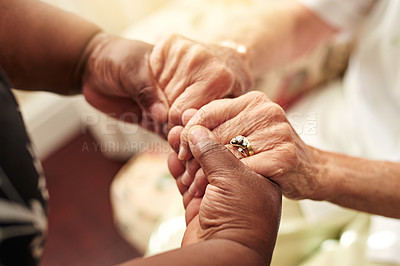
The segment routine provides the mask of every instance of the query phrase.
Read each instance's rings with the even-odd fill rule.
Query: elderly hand
[[[168,104],[163,92],[157,86],[148,65],[148,58],[152,49],[151,45],[139,41],[129,40],[100,33],[89,43],[86,53],[88,58],[82,82],[83,93],[87,101],[96,108],[118,119],[126,121],[139,123],[146,128],[161,133],[161,124],[167,122]]]
[[[193,125],[201,125],[211,129],[217,141],[225,145],[248,167],[259,174],[272,180],[281,186],[283,194],[290,198],[299,199],[307,198],[312,199],[318,199],[321,192],[314,188],[320,186],[321,179],[318,173],[313,148],[303,143],[288,121],[282,108],[278,105],[272,102],[262,92],[251,92],[237,98],[217,100],[203,107],[193,115],[193,109],[189,116],[194,116],[188,121],[184,129],[176,127],[169,134],[170,144],[177,150],[180,141],[179,158],[186,161],[186,171],[179,180],[181,190],[189,189],[191,195],[201,196],[207,184],[207,180],[195,159],[189,160],[191,156],[188,144],[188,132]],[[243,158],[242,154],[236,148],[229,144],[230,140],[239,135],[243,135],[249,140],[256,155]]]
[[[256,251],[263,257],[264,261],[271,257],[279,225],[281,204],[281,195],[279,187],[267,179],[249,169],[243,164],[227,149],[215,140],[213,134],[204,127],[196,126],[188,131],[189,147],[194,157],[200,164],[209,183],[203,198],[193,198],[188,192],[184,193],[187,227],[182,244],[185,245],[202,240],[219,238],[235,241]],[[184,169],[175,152],[169,159],[169,165],[171,172],[178,181]]]
[[[170,106],[168,118],[170,127],[181,124],[180,118],[182,114],[186,109],[193,108],[198,108],[216,99],[241,95],[249,90],[253,81],[247,64],[242,58],[241,54],[233,49],[216,45],[208,45],[190,40],[178,35],[171,35],[156,43],[150,57],[150,66],[158,85],[164,92],[168,100]]]

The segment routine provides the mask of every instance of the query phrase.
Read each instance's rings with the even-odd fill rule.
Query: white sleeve
[[[377,1],[375,0],[297,0],[302,4],[315,13],[321,18],[329,24],[339,29],[347,31],[348,30],[353,30],[357,25],[365,16],[369,10],[372,5]]]

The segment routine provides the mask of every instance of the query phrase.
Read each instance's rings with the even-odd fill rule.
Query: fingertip
[[[212,133],[207,129],[205,127],[196,125],[196,126],[191,127],[188,134],[189,136],[189,141],[194,145],[195,145],[200,141],[203,139],[208,138],[210,137],[210,133]]]
[[[188,190],[188,192],[194,197],[196,197],[198,193],[197,187],[196,187],[194,183],[191,184]]]
[[[181,176],[180,175],[177,179],[176,177],[176,183],[179,191],[181,195],[185,195],[183,194],[187,193],[187,191],[188,187],[182,184],[181,180]]]
[[[187,125],[191,118],[195,115],[198,110],[193,108],[188,108],[190,109],[185,110],[182,115],[181,117],[182,123],[185,127]]]
[[[161,102],[157,102],[152,105],[151,105],[149,109],[152,119],[160,123],[166,123],[168,119],[168,107],[165,103]]]
[[[192,178],[188,172],[186,171],[185,171],[182,176],[182,177],[181,181],[183,185],[188,186],[192,183]]]
[[[171,153],[168,157],[168,166],[169,170],[174,178],[176,178],[183,174],[185,171],[185,167],[182,161],[178,160],[177,155],[176,153]]]
[[[179,152],[179,149],[181,141],[180,141],[182,130],[183,132],[183,127],[181,126],[174,126],[169,132],[167,137],[168,139],[168,141],[173,150],[177,153]]]
[[[170,108],[167,115],[168,117],[168,124],[171,128],[178,125],[182,125],[181,121],[180,120],[181,113],[175,108]]]
[[[186,148],[185,147],[181,145],[179,149],[178,155],[178,159],[182,161],[186,158],[188,152]]]

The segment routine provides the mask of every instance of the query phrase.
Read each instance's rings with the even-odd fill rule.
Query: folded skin
[[[266,95],[260,92],[250,92],[242,96],[234,99],[224,99],[215,101],[201,108],[189,121],[181,132],[180,137],[180,143],[184,150],[188,150],[187,131],[194,125],[201,125],[211,129],[217,140],[231,150],[245,164],[258,173],[275,181],[280,177],[287,175],[304,175],[306,170],[315,170],[309,166],[313,160],[313,150],[303,143],[292,128],[286,117],[282,108],[268,99]],[[204,193],[206,180],[198,164],[191,160],[191,153],[185,156],[187,172],[182,175],[191,175],[194,182],[190,188],[191,195],[200,196]],[[283,187],[284,194],[292,198],[312,198],[312,181],[304,178],[296,178]],[[236,148],[229,144],[230,140],[239,135],[247,136],[256,155],[245,158]],[[177,133],[173,139],[172,134],[179,129],[174,129],[170,134],[170,142],[176,141]],[[300,182],[309,182],[304,185]],[[197,175],[195,180],[193,174]]]
[[[271,101],[262,92],[250,92],[238,98],[217,100],[204,106],[193,115],[194,110],[189,111],[192,118],[186,123],[185,128],[179,127],[173,128],[168,137],[172,147],[177,151],[180,144],[178,158],[184,161],[181,165],[184,170],[177,178],[178,186],[184,195],[184,203],[187,204],[193,196],[199,197],[203,194],[208,184],[203,172],[198,163],[192,157],[188,144],[188,132],[193,125],[201,125],[211,129],[217,141],[223,144],[246,165],[255,172],[279,184],[284,195],[293,199],[301,199],[324,200],[346,207],[391,217],[400,218],[398,207],[400,203],[400,197],[397,192],[400,187],[400,163],[368,160],[319,150],[304,143],[296,133],[288,121],[282,108]],[[236,148],[229,144],[230,140],[238,135],[243,135],[249,140],[256,155],[244,158]]]
[[[234,240],[257,251],[267,262],[272,254],[275,239],[280,219],[281,193],[279,187],[274,183],[257,174],[242,163],[227,149],[215,140],[215,135],[203,127],[196,126],[191,128],[189,145],[192,153],[201,166],[209,185],[203,197],[196,198],[185,195],[186,216],[187,228],[182,241],[183,246],[203,240],[218,238]],[[175,153],[170,155],[169,164],[173,176],[178,178],[184,169]]]
[[[139,41],[125,39],[109,35],[102,33],[98,33],[90,42],[84,54],[87,53],[88,57],[82,80],[83,94],[88,102],[95,107],[105,113],[116,118],[124,121],[137,123],[148,129],[165,136],[163,129],[162,124],[167,122],[167,117],[169,105],[163,91],[156,86],[156,82],[150,70],[148,63],[148,59],[153,46],[149,44]]]
[[[280,221],[282,195],[279,186],[252,171],[238,160],[229,150],[215,140],[215,136],[206,128],[198,126],[192,128],[189,133],[189,144],[192,153],[201,166],[210,185],[202,198],[191,198],[186,208],[186,217],[187,227],[180,248],[153,256],[134,260],[122,265],[208,265],[212,266],[229,265],[252,265],[256,266],[269,265],[272,256]],[[173,177],[178,177],[184,170],[182,162],[178,160],[176,154],[170,154],[169,163]]]
[[[174,34],[167,36],[156,43],[149,59],[151,71],[157,82],[157,86],[164,92],[168,100],[170,107],[168,115],[168,120],[170,127],[182,124],[180,120],[183,112],[190,108],[198,108],[216,99],[241,95],[249,90],[253,82],[249,67],[239,52],[231,48],[215,45],[202,43],[191,40],[179,35]]]

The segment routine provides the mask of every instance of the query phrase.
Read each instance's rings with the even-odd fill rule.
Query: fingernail
[[[156,120],[161,123],[163,123],[167,121],[167,119],[168,113],[167,108],[164,103],[158,102],[157,102],[150,107],[150,111],[152,118]]]
[[[189,138],[190,142],[191,142],[196,145],[199,141],[205,138],[208,138],[209,136],[208,131],[204,128],[200,126],[196,126],[192,128],[189,133]]]
[[[191,195],[196,196],[197,192],[197,189],[194,183],[191,183],[193,184],[189,187],[188,191]]]
[[[191,182],[192,179],[188,172],[185,171],[183,175],[181,180],[182,184],[186,185],[184,186],[189,186]]]
[[[184,160],[187,154],[187,151],[185,147],[181,145],[179,150],[178,157],[179,160]]]

